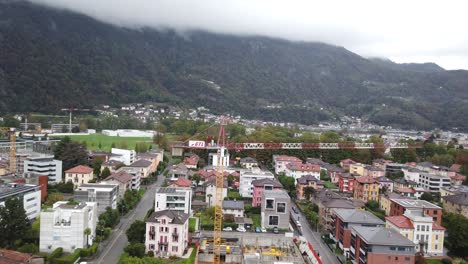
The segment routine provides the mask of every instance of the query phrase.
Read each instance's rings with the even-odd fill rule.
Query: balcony
[[[168,245],[169,242],[167,241],[160,241],[159,240],[158,245]]]

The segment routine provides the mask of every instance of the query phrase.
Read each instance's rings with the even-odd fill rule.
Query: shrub
[[[452,264],[452,260],[447,258],[445,258],[441,260],[442,264]]]
[[[63,248],[59,247],[49,254],[48,259],[52,259],[60,257],[63,253]]]

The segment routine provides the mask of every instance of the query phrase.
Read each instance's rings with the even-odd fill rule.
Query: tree
[[[138,220],[134,221],[126,232],[127,237],[129,242],[132,243],[144,243],[145,241],[146,223],[142,221]]]
[[[62,166],[64,171],[69,169],[78,165],[82,165],[87,164],[88,154],[85,147],[81,144],[77,142],[73,142],[69,137],[64,137],[57,145],[54,150],[54,154],[55,158],[62,161]]]
[[[305,187],[304,190],[304,195],[306,200],[310,200],[311,198],[315,193],[315,189],[312,187]]]
[[[47,195],[47,199],[45,203],[46,205],[51,206],[56,202],[59,201],[63,201],[64,199],[64,197],[62,193],[56,192],[52,192]]]
[[[93,168],[93,173],[97,179],[100,179],[101,169],[102,164],[102,160],[100,159],[95,159],[92,166]]]
[[[234,175],[230,174],[229,174],[227,178],[228,186],[232,186],[233,183],[235,179]]]
[[[295,179],[292,177],[287,176],[283,175],[279,175],[278,179],[283,186],[284,189],[288,191],[291,197],[295,197],[296,196],[295,185]]]
[[[321,170],[320,173],[320,180],[325,181],[329,181],[330,179],[330,177],[328,175],[326,170]]]
[[[20,125],[20,121],[14,117],[9,115],[7,116],[5,116],[3,120],[3,124],[0,126],[7,127],[18,128]]]
[[[110,169],[107,167],[105,167],[101,173],[101,179],[105,179],[106,178],[110,175],[111,175]]]
[[[145,254],[145,245],[142,243],[131,243],[124,248],[124,251],[130,255],[130,256],[142,258]]]
[[[86,235],[86,247],[89,247],[89,242],[88,244],[89,236],[90,234],[91,236],[91,230],[90,228],[86,228],[84,231],[84,235]]]
[[[11,198],[6,200],[4,206],[0,206],[0,246],[5,247],[11,247],[16,240],[23,238],[26,232],[29,228],[29,222],[26,213],[24,209],[22,200],[15,198]]]
[[[426,192],[422,194],[420,198],[422,200],[429,201],[427,202],[432,202],[434,199],[433,195],[430,193]]]
[[[468,239],[466,239],[468,236],[468,219],[463,216],[459,214],[450,213],[448,214],[444,214],[442,218],[442,224],[447,230],[448,235],[445,240],[446,246],[451,254],[463,258],[468,257]]]
[[[207,194],[207,196],[209,200],[208,207],[211,207],[211,202],[212,194]]]

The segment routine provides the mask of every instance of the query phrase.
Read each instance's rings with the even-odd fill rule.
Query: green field
[[[134,149],[137,142],[142,142],[151,143],[152,139],[148,137],[117,137],[108,136],[101,134],[93,134],[89,135],[83,135],[69,136],[74,141],[82,142],[86,142],[86,145],[89,150],[95,150],[110,151],[113,143],[114,143],[116,147],[124,148],[129,149]],[[101,148],[98,147],[101,143]]]
[[[324,181],[323,183],[325,188],[332,189],[338,189],[338,187],[332,183],[327,181]]]

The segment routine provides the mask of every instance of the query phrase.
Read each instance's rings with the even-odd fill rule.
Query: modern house
[[[205,201],[208,205],[210,208],[210,206],[214,206],[216,193],[216,178],[214,177],[210,177],[212,178],[207,179],[205,183],[204,182],[205,188]],[[222,196],[222,200],[223,200],[227,197],[228,193],[228,184],[227,180],[224,180],[223,185]]]
[[[404,215],[405,211],[408,210],[423,209],[426,216],[431,216],[436,224],[441,225],[442,217],[442,208],[436,205],[424,200],[402,199],[391,199],[390,212],[389,216],[397,216]]]
[[[49,253],[60,247],[63,248],[63,252],[73,252],[78,248],[84,248],[92,244],[96,233],[97,215],[97,205],[93,202],[74,204],[65,201],[55,202],[52,208],[42,211],[40,218],[40,238],[39,249],[40,251]],[[89,228],[90,234],[86,236],[85,231]]]
[[[135,162],[136,154],[137,153],[133,150],[123,149],[116,148],[112,148],[111,151],[112,156],[111,154],[110,160],[114,160],[119,161],[123,163],[128,166],[134,162]]]
[[[189,188],[179,188],[165,187],[161,187],[157,189],[155,196],[155,211],[170,210],[180,211],[190,215],[191,214],[191,210],[192,190]]]
[[[181,211],[169,210],[160,210],[152,213],[146,221],[146,227],[145,242],[146,252],[154,252],[154,257],[167,257],[171,256],[182,257],[186,250],[189,242],[188,229],[189,215]]]
[[[253,189],[253,193],[252,206],[254,207],[261,206],[262,202],[263,191],[266,190],[279,190],[283,189],[283,188],[282,184],[275,180],[273,180],[268,178],[266,179],[261,179],[252,181]]]
[[[27,217],[31,220],[36,218],[39,216],[41,209],[41,187],[37,185],[18,183],[13,182],[6,184],[0,184],[0,207],[5,206],[5,202],[9,199],[19,199],[22,201],[25,212]]]
[[[451,181],[450,177],[435,174],[421,173],[419,179],[419,185],[423,188],[432,192],[440,192],[440,188],[445,187],[450,187],[451,185]]]
[[[79,165],[65,171],[65,182],[72,182],[75,188],[79,187],[81,184],[85,184],[92,180],[94,177],[93,170],[94,169],[84,165]]]
[[[276,227],[282,229],[289,229],[289,224],[291,205],[291,200],[288,194],[285,190],[265,190],[263,192],[261,210],[261,223],[262,227],[267,228],[271,228]]]
[[[117,209],[117,202],[119,199],[119,188],[118,184],[108,184],[105,182],[101,182],[99,183],[95,183],[83,184],[74,191],[74,200],[80,202],[96,202],[98,215],[106,211],[106,208]]]
[[[240,176],[239,192],[242,197],[253,197],[253,191],[254,187],[252,183],[254,180],[265,179],[269,179],[273,180],[274,176],[271,172],[267,171],[263,171],[259,169],[251,169],[253,170],[249,170],[241,171]]]
[[[51,157],[33,157],[29,158],[24,161],[24,173],[34,173],[47,176],[48,178],[48,182],[52,184],[62,182],[62,161],[53,159],[52,155]]]

